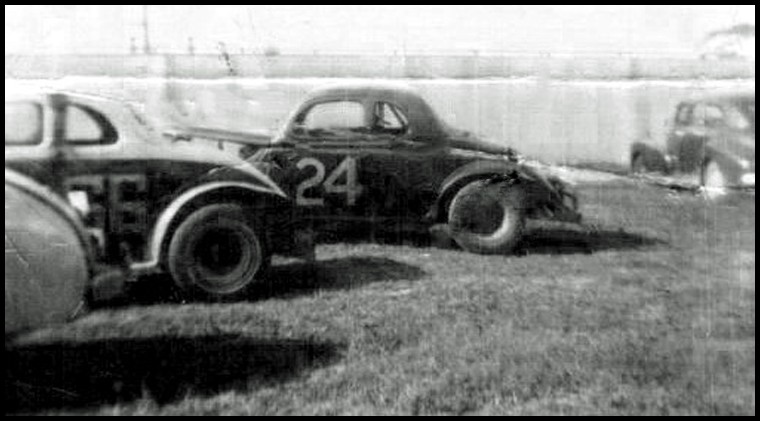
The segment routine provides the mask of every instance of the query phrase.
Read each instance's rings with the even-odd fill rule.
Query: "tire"
[[[701,186],[708,189],[724,189],[728,187],[727,179],[719,164],[714,161],[708,161],[702,166],[701,177]]]
[[[456,194],[449,208],[449,228],[456,243],[465,250],[473,253],[490,255],[511,253],[522,238],[525,230],[526,217],[524,208],[525,196],[523,192],[519,187],[509,186],[502,184],[490,184],[486,181],[477,181],[466,186]]]
[[[631,163],[631,171],[633,175],[642,175],[647,173],[648,171],[647,163],[645,155],[643,153],[639,153],[634,156]]]
[[[178,228],[173,235],[168,252],[168,268],[176,284],[187,297],[194,300],[208,300],[215,301],[242,298],[268,266],[269,256],[252,222],[247,218],[242,208],[236,205],[226,204],[207,206],[192,213]]]

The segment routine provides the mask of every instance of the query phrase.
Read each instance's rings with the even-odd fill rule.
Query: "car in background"
[[[755,96],[753,92],[744,94],[718,95],[682,102],[677,106],[672,124],[669,128],[663,148],[649,141],[633,144],[631,155],[632,173],[639,174],[657,172],[668,174],[697,174],[702,186],[709,188],[755,188]]]
[[[97,260],[111,265],[127,267],[136,279],[141,275],[168,272],[182,291],[192,298],[219,299],[237,297],[262,278],[271,256],[278,253],[287,254],[306,247],[295,243],[294,227],[290,219],[291,202],[279,187],[256,168],[235,155],[221,151],[210,145],[192,145],[167,139],[144,119],[137,110],[123,102],[100,97],[70,93],[30,91],[6,92],[5,109],[5,166],[51,189],[78,211],[95,246]],[[45,261],[38,270],[52,270]]]
[[[483,140],[470,133],[452,128],[441,120],[430,106],[416,91],[404,86],[377,84],[349,84],[332,86],[316,90],[304,100],[268,147],[255,139],[242,151],[250,163],[262,169],[290,196],[295,198],[298,219],[306,222],[318,232],[337,223],[362,224],[400,231],[414,227],[444,227],[457,244],[467,251],[485,254],[511,253],[525,233],[525,222],[530,218],[579,223],[578,200],[562,181],[527,163],[509,146]]]

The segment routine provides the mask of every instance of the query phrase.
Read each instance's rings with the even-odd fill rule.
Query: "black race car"
[[[472,252],[490,254],[510,252],[523,236],[526,218],[543,218],[571,222],[580,222],[577,200],[562,181],[542,174],[538,169],[525,163],[511,147],[481,140],[469,133],[448,127],[417,92],[406,87],[369,85],[335,86],[315,91],[298,107],[279,134],[266,144],[258,141],[248,148],[248,161],[262,170],[296,201],[298,218],[308,222],[318,230],[337,221],[360,222],[386,226],[403,225],[444,226],[461,247]]]

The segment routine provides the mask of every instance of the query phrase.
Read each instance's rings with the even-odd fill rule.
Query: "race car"
[[[168,272],[189,298],[224,299],[241,295],[262,276],[273,253],[292,254],[309,248],[309,244],[298,243],[290,212],[292,204],[285,192],[254,166],[235,155],[221,151],[211,146],[176,142],[163,136],[134,106],[111,99],[71,93],[22,90],[18,92],[6,92],[5,111],[5,170],[11,169],[49,187],[73,206],[80,214],[96,247],[99,261],[128,267],[135,279],[145,274]]]
[[[634,144],[631,153],[631,171],[636,174],[655,172],[667,174],[696,174],[701,185],[708,188],[755,188],[755,92],[725,95],[714,95],[682,102],[676,108],[675,115],[664,142],[648,140]]]
[[[339,85],[315,90],[295,111],[281,130],[267,146],[255,140],[242,152],[248,161],[270,176],[296,202],[298,218],[307,222],[317,231],[338,221],[365,223],[398,229],[415,226],[442,227],[464,250],[485,254],[511,253],[525,234],[526,219],[543,218],[567,222],[581,222],[577,200],[565,183],[528,164],[511,147],[482,140],[470,133],[452,128],[441,120],[419,93],[405,86],[368,84],[363,85]]]

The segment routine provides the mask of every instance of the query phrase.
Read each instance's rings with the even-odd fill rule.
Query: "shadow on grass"
[[[531,230],[521,243],[516,253],[520,255],[555,255],[578,254],[591,254],[606,251],[639,249],[667,244],[663,240],[623,231],[601,230],[588,230],[557,228],[548,229],[543,228]]]
[[[294,262],[273,266],[267,273],[265,282],[251,289],[249,301],[256,301],[273,298],[279,298],[311,294],[318,291],[335,290],[347,290],[364,286],[372,283],[402,281],[416,281],[428,275],[420,268],[386,258],[370,257],[347,257],[328,260],[321,260],[314,263]],[[115,307],[137,305],[148,305],[171,302],[179,302],[183,299],[173,285],[171,278],[165,274],[143,279],[131,286],[129,293],[117,301],[102,304],[106,307]]]
[[[536,222],[530,225],[524,236],[514,253],[518,255],[545,255],[590,254],[603,251],[638,249],[666,244],[663,240],[620,230],[590,229],[564,224],[544,222]],[[422,248],[455,249],[459,248],[444,228],[427,232],[418,231],[408,232],[397,231],[375,232],[368,234],[358,231],[342,233],[332,233],[321,240],[324,244],[340,243],[365,244],[369,243]]]
[[[379,282],[410,281],[415,281],[427,276],[426,272],[417,267],[386,258],[368,257],[354,257],[320,261],[313,263],[296,263],[272,267],[269,272],[266,284],[254,289],[253,293],[256,299],[262,299],[294,295],[309,294],[319,290],[348,290]]]
[[[231,336],[125,339],[83,343],[63,343],[5,348],[6,375],[5,398],[5,413],[25,413],[59,409],[72,409],[119,403],[128,403],[147,397],[160,404],[167,404],[188,396],[209,396],[228,391],[242,391],[286,381],[310,369],[333,362],[338,358],[339,350],[336,345],[292,340],[263,340]]]

